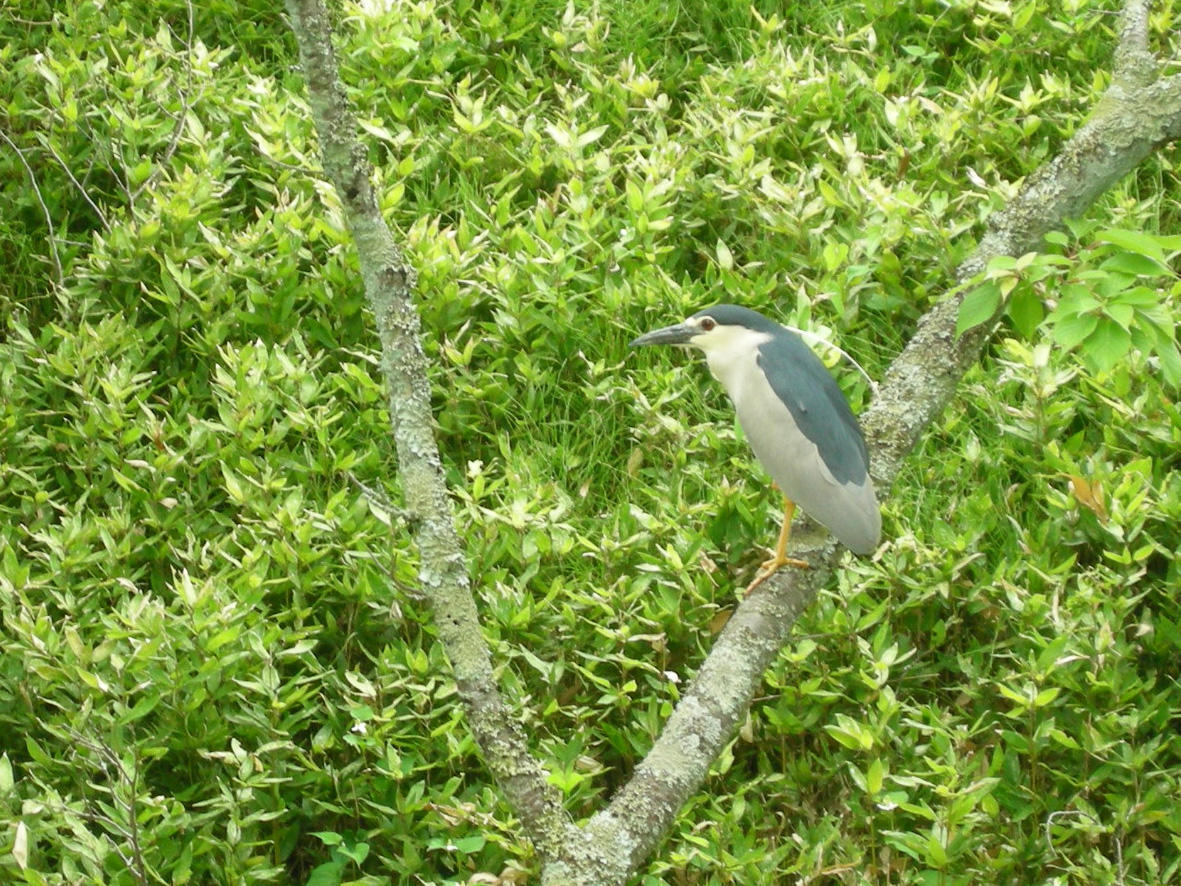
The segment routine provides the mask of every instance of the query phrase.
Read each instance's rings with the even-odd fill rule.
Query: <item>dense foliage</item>
[[[371,506],[353,480],[399,493],[372,332],[337,198],[323,182],[292,43],[274,3],[25,2],[0,20],[2,175],[0,314],[0,880],[33,883],[521,883],[536,864],[481,766],[416,588],[416,556],[397,514]],[[641,758],[775,531],[776,497],[755,471],[720,389],[679,355],[627,353],[631,336],[717,301],[739,301],[832,338],[878,377],[1018,179],[1054,152],[1105,86],[1113,42],[1111,7],[1041,0],[893,3],[423,2],[342,6],[338,44],[392,220],[416,264],[444,458],[479,600],[505,685],[575,816],[588,815]],[[910,460],[885,507],[887,541],[872,560],[854,560],[801,622],[743,728],[643,876],[643,883],[1161,883],[1181,878],[1181,565],[1181,418],[1171,337],[1181,291],[1175,272],[1178,177],[1168,156],[1153,158],[1032,264],[991,269],[996,290],[1018,294],[993,351]],[[834,365],[857,408],[872,396],[858,374]],[[1158,35],[1177,27],[1168,1],[1153,14]]]

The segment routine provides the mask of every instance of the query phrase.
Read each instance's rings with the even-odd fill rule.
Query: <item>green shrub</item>
[[[461,882],[536,865],[481,765],[416,587],[417,557],[397,514],[369,506],[350,478],[399,494],[370,320],[335,195],[316,175],[316,147],[290,39],[279,17],[208,3],[189,21],[183,4],[38,4],[1,22],[5,150],[0,285],[0,619],[0,876],[17,882]],[[416,264],[444,465],[498,672],[574,816],[589,816],[643,756],[774,532],[775,497],[757,474],[719,388],[685,358],[628,354],[633,335],[715,301],[743,301],[838,342],[878,377],[1018,179],[1054,152],[1104,85],[1113,36],[1107,15],[1072,4],[898,4],[661,6],[629,3],[519,7],[432,1],[379,13],[369,4],[343,7],[338,46],[378,172],[385,210]],[[889,542],[874,559],[853,561],[799,624],[744,727],[640,878],[645,883],[745,883],[769,881],[1159,883],[1179,876],[1178,608],[1181,425],[1168,331],[1176,314],[1175,247],[1177,174],[1164,156],[1118,187],[1016,287],[1022,299],[987,359],[910,459],[885,509]],[[871,396],[860,376],[834,366],[859,409]],[[1100,306],[1070,300],[1076,285],[1095,286]],[[1172,28],[1171,4],[1153,13],[1158,34]],[[1090,312],[1103,315],[1083,336],[1071,327]],[[1109,319],[1127,334],[1089,340]]]

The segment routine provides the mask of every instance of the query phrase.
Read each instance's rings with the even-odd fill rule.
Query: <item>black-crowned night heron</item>
[[[867,555],[876,549],[880,536],[880,512],[868,466],[868,454],[860,428],[842,392],[822,362],[796,334],[752,310],[733,305],[720,305],[699,311],[684,322],[647,333],[631,342],[632,347],[660,344],[690,345],[703,351],[712,374],[728,392],[753,452],[778,486],[785,499],[784,519],[774,556],[765,562],[745,592],[749,593],[783,565],[808,565],[785,555],[792,518],[797,505],[856,554]]]

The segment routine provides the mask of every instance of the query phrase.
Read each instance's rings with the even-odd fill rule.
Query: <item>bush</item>
[[[25,882],[475,882],[523,880],[536,864],[481,766],[416,588],[417,558],[396,512],[370,505],[349,478],[399,491],[369,317],[334,193],[313,174],[317,152],[289,37],[277,17],[248,19],[219,5],[189,19],[184,6],[82,3],[37,8],[0,23],[6,64],[4,190],[0,431],[0,800],[4,877]],[[684,358],[628,354],[633,335],[717,301],[741,301],[839,342],[878,377],[1017,179],[1053,153],[1103,85],[1111,22],[1091,10],[1040,3],[798,6],[715,4],[705,11],[629,3],[508,9],[459,1],[343,9],[339,47],[379,173],[384,206],[416,265],[445,467],[499,674],[574,815],[588,816],[641,759],[772,536],[776,501],[755,471],[720,390]],[[886,507],[888,543],[873,560],[855,560],[805,617],[741,732],[641,878],[648,883],[743,883],[830,878],[850,882],[1167,883],[1181,868],[1177,733],[1179,414],[1167,332],[1176,313],[1175,247],[1165,239],[1150,275],[1108,262],[1138,250],[1101,232],[1176,230],[1175,171],[1163,156],[1111,192],[1076,238],[1046,247],[1074,263],[1021,282],[1023,305],[953,407],[913,454]],[[1105,318],[1136,297],[1118,359],[1101,359],[1068,325],[1096,307],[1070,301],[1067,288],[1102,271]],[[857,408],[870,396],[859,376],[834,366]]]

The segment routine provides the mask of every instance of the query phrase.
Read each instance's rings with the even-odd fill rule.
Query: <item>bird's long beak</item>
[[[695,335],[699,334],[701,330],[695,326],[685,323],[681,323],[651,331],[635,339],[629,343],[629,347],[638,347],[650,345],[687,345]]]

